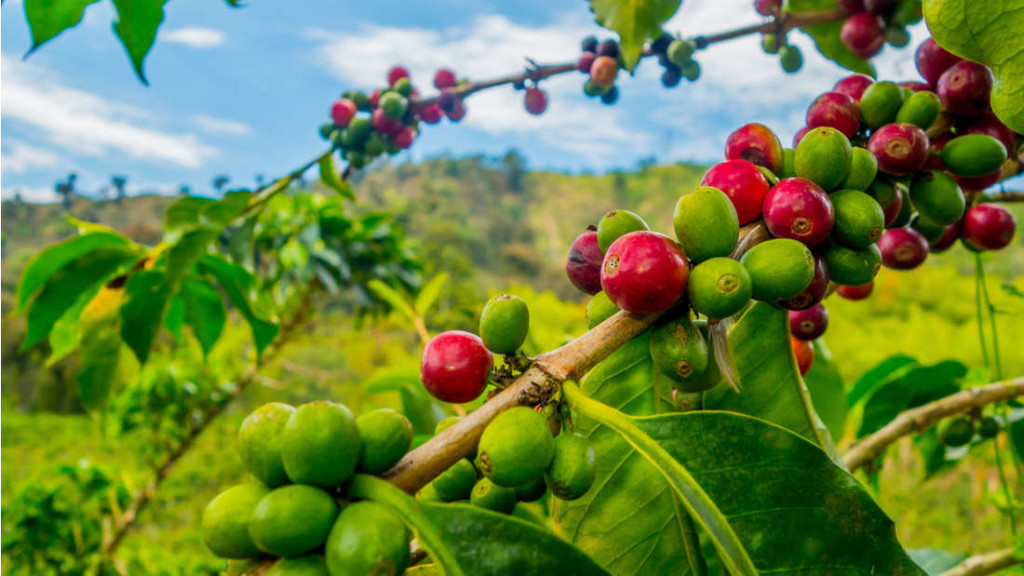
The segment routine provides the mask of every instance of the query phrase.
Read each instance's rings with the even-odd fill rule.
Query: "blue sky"
[[[21,2],[6,0],[2,9],[2,184],[5,198],[19,190],[26,199],[53,201],[53,184],[70,170],[79,173],[79,188],[89,193],[106,185],[112,173],[128,175],[128,192],[175,190],[186,183],[197,193],[210,193],[212,176],[226,173],[237,186],[253,186],[256,173],[271,178],[289,171],[323,148],[316,131],[333,99],[344,89],[378,87],[392,63],[408,65],[422,91],[430,91],[433,70],[447,66],[472,79],[484,79],[522,69],[525,55],[546,63],[576,59],[580,38],[600,31],[582,0],[500,2],[473,0],[440,0],[349,2],[322,0],[283,2],[254,0],[239,10],[213,0],[177,0],[168,3],[160,37],[145,63],[150,86],[139,83],[111,29],[114,13],[108,0],[90,6],[82,23],[23,60],[30,42]],[[460,125],[427,126],[409,154],[415,160],[439,154],[500,154],[513,146],[525,154],[531,167],[572,171],[629,168],[642,158],[711,162],[721,159],[725,137],[736,127],[754,120],[770,125],[787,144],[802,122],[808,102],[846,73],[815,53],[806,38],[793,34],[805,53],[805,68],[799,75],[784,75],[775,58],[761,53],[757,36],[715,46],[697,56],[704,70],[700,81],[668,90],[659,85],[660,68],[652,61],[642,64],[635,78],[620,79],[621,101],[611,108],[582,96],[582,75],[570,74],[543,82],[550,102],[547,114],[533,118],[522,109],[522,94],[501,88],[470,98],[467,117]],[[686,35],[713,32],[759,21],[750,0],[688,0],[666,29]],[[916,79],[912,48],[927,36],[923,25],[917,26],[911,48],[895,50],[888,46],[878,60],[882,78]]]

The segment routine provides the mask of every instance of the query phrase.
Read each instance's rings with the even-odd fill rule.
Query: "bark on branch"
[[[1024,377],[967,390],[901,413],[895,419],[878,431],[853,445],[843,459],[845,465],[851,473],[880,457],[886,448],[904,436],[924,431],[943,418],[962,413],[994,403],[1007,400],[1024,394]]]
[[[969,557],[956,567],[944,572],[939,576],[981,576],[994,573],[1005,568],[1024,563],[1024,558],[1015,556],[1014,550],[1012,548],[986,554]]]

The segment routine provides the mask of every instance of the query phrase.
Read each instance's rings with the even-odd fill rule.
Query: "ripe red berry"
[[[982,203],[968,209],[963,220],[961,235],[963,240],[968,246],[977,250],[998,250],[1008,246],[1014,235],[1016,227],[1015,219],[1012,213],[1002,206],[990,203]]]
[[[739,128],[729,136],[726,143],[725,156],[727,160],[745,160],[757,165],[765,167],[774,172],[778,172],[782,168],[783,156],[781,143],[778,138],[768,127],[758,123],[750,123]]]
[[[884,28],[881,20],[877,15],[867,12],[863,12],[849,16],[842,26],[840,33],[841,40],[854,55],[863,59],[868,59],[878,54],[884,45],[885,41]]]
[[[808,110],[806,118],[808,128],[831,127],[842,133],[848,138],[853,138],[858,132],[860,128],[860,111],[857,102],[849,95],[837,92],[828,92],[817,97],[812,103]]]
[[[375,130],[386,135],[396,135],[403,127],[402,120],[390,118],[384,114],[383,108],[376,108],[372,115],[372,123]]]
[[[955,64],[943,73],[938,82],[937,93],[945,111],[952,115],[960,117],[972,117],[982,115],[989,110],[991,92],[993,85],[993,76],[988,66],[965,60]]]
[[[810,247],[827,239],[833,227],[835,215],[832,204],[827,194],[816,184],[806,179],[794,177],[782,180],[772,188],[764,199],[763,210],[764,220],[769,230],[775,237],[795,239]]]
[[[334,102],[330,110],[330,114],[335,126],[342,127],[347,126],[358,110],[355,103],[346,98],[342,98]]]
[[[598,86],[606,88],[610,88],[614,84],[619,68],[618,62],[615,58],[608,56],[600,56],[595,59],[591,67],[590,73],[592,82]]]
[[[885,226],[888,227],[894,223],[901,213],[904,201],[909,201],[905,196],[902,190],[898,186],[893,186],[893,195],[885,201],[880,201],[883,211]]]
[[[381,89],[375,89],[368,98],[370,103],[371,108],[376,109],[378,106],[381,93]]]
[[[917,81],[906,81],[898,83],[899,86],[912,90],[913,92],[930,91],[932,90],[932,86],[926,83]]]
[[[777,305],[785,309],[795,311],[804,310],[813,306],[822,300],[827,293],[830,280],[827,267],[823,258],[819,256],[815,256],[815,265],[814,276],[810,284],[803,292],[789,299],[777,302]]]
[[[990,174],[974,177],[965,177],[956,175],[952,175],[953,178],[962,189],[968,191],[982,191],[994,185],[1002,179],[1002,173],[1000,169]]]
[[[813,363],[814,359],[814,349],[809,341],[801,340],[791,336],[791,344],[796,360],[799,371],[802,376],[806,375]]]
[[[865,299],[873,292],[873,281],[872,281],[865,284],[852,286],[842,285],[836,289],[836,294],[845,299],[853,301],[857,301]]]
[[[388,78],[388,86],[394,86],[396,82],[403,78],[409,78],[409,73],[407,69],[401,66],[395,66],[389,70],[387,78]]]
[[[929,251],[932,253],[940,253],[945,251],[952,247],[960,235],[960,223],[956,223],[946,227],[942,235],[936,240],[929,243]]]
[[[457,78],[454,72],[448,69],[439,69],[435,74],[433,82],[435,87],[439,90],[442,90],[446,88],[454,87],[457,83]]]
[[[882,264],[888,268],[898,270],[908,270],[916,268],[922,264],[927,257],[929,248],[927,241],[921,233],[911,228],[893,228],[885,231],[877,242],[878,247],[881,252]]]
[[[985,134],[997,139],[1002,143],[1011,156],[1016,149],[1017,135],[1004,124],[992,113],[987,113],[979,117],[970,121],[962,126],[958,131],[958,135],[967,134]]]
[[[871,77],[863,74],[853,74],[838,81],[833,88],[833,92],[844,94],[852,99],[856,102],[859,102],[864,92],[874,81]]]
[[[490,373],[493,367],[493,356],[478,336],[464,331],[448,331],[437,335],[426,344],[421,357],[421,379],[427,391],[434,397],[444,402],[457,403],[469,402],[479,397],[486,387]]]
[[[547,94],[542,90],[535,87],[526,89],[524,102],[526,110],[530,113],[536,115],[540,115],[545,111],[547,104]]]
[[[803,138],[812,128],[805,126],[798,130],[794,136],[793,141],[792,147],[795,149]]]
[[[813,340],[818,338],[826,331],[828,323],[828,314],[827,310],[823,304],[819,303],[809,309],[789,312],[790,331],[793,337],[803,340]]]
[[[769,16],[779,9],[782,3],[782,0],[755,0],[755,10],[763,16]]]
[[[709,186],[717,188],[724,192],[730,199],[736,209],[740,225],[744,225],[761,217],[763,203],[770,189],[770,184],[762,172],[753,163],[743,160],[728,160],[714,166],[705,173],[701,181],[701,186]]]
[[[584,52],[577,61],[576,69],[579,71],[586,74],[590,74],[591,69],[597,55],[591,52]]]
[[[420,112],[420,116],[421,120],[428,124],[436,124],[442,119],[444,114],[440,107],[435,104],[422,109]]]
[[[415,129],[406,125],[400,129],[393,137],[393,141],[396,146],[401,149],[407,149],[412,145],[417,133]]]
[[[451,110],[445,112],[450,122],[459,122],[464,118],[467,112],[467,109],[462,99],[456,97],[452,106]]]
[[[918,47],[915,56],[916,65],[920,74],[930,85],[935,86],[944,72],[962,59],[950,53],[936,43],[933,38],[929,38]]]
[[[601,267],[605,254],[599,249],[596,228],[583,233],[575,239],[570,249],[566,267],[567,274],[572,284],[582,292],[593,295],[601,291]]]
[[[917,126],[907,123],[895,123],[885,125],[874,132],[868,143],[868,150],[872,152],[878,162],[879,171],[889,174],[900,176],[910,175],[922,168],[928,158],[929,141],[926,133]]]
[[[607,296],[621,309],[638,314],[648,314],[666,310],[685,293],[689,275],[689,265],[682,248],[667,236],[649,231],[636,231],[621,236],[609,247],[601,268],[601,285]]]

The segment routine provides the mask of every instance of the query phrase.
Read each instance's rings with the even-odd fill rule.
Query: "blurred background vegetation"
[[[61,204],[35,205],[13,200],[3,202],[2,484],[5,573],[77,573],[88,573],[82,559],[61,566],[52,558],[21,559],[18,544],[33,533],[63,540],[64,549],[85,550],[107,530],[94,512],[119,512],[131,494],[147,482],[164,433],[178,433],[168,422],[188,418],[190,390],[217,388],[238,377],[245,364],[249,330],[236,318],[207,360],[189,347],[160,349],[111,409],[118,413],[116,431],[103,417],[86,415],[77,402],[73,379],[75,354],[47,367],[45,345],[19,354],[25,319],[11,315],[13,294],[21,269],[33,253],[74,233]],[[449,278],[426,323],[431,332],[455,328],[475,330],[476,316],[488,296],[500,292],[516,293],[528,302],[533,320],[526,350],[532,354],[557,346],[585,331],[584,300],[564,278],[564,262],[571,240],[610,209],[626,207],[644,216],[655,230],[671,231],[671,209],[679,195],[697,184],[704,166],[640,164],[632,171],[593,175],[530,171],[520,155],[512,150],[502,157],[436,158],[422,162],[382,165],[352,182],[358,201],[350,209],[359,214],[389,212],[403,227],[428,279],[445,272]],[[247,412],[268,400],[297,403],[324,398],[344,402],[357,413],[380,406],[401,407],[400,394],[367,392],[366,384],[387,374],[417,371],[420,339],[400,315],[353,318],[345,292],[315,306],[321,310],[258,375],[256,382],[200,437],[195,448],[179,463],[118,553],[128,574],[216,574],[224,565],[203,549],[197,528],[203,507],[218,491],[241,480],[243,472],[233,444],[237,426]],[[927,364],[954,358],[973,368],[983,364],[975,317],[974,256],[958,246],[911,273],[881,272],[872,298],[861,303],[829,298],[830,327],[825,337],[847,386],[878,362],[900,352]],[[975,553],[1009,545],[1004,517],[999,512],[998,478],[990,448],[973,450],[965,462],[922,482],[921,461],[908,444],[894,449],[881,474],[878,501],[897,522],[900,538],[907,547]],[[1024,242],[1020,233],[1013,248],[984,256],[999,329],[1004,375],[1024,375]],[[117,200],[73,199],[69,212],[77,218],[113,226],[139,242],[155,244],[161,240],[163,211],[174,198],[146,196]],[[58,534],[54,525],[62,518],[70,528]],[[170,412],[175,403],[183,405],[184,415]],[[1016,206],[1018,222],[1024,223],[1024,208]],[[848,423],[846,444],[857,427]]]

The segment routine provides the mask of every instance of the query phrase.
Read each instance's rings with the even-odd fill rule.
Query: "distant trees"
[[[75,183],[77,179],[77,174],[73,172],[68,174],[66,181],[55,183],[55,191],[62,199],[62,204],[65,211],[70,211],[73,198],[75,191]]]

